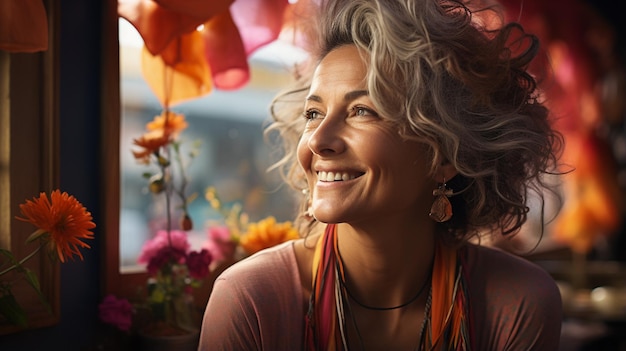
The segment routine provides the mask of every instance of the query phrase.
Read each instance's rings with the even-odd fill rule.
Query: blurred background
[[[561,350],[626,350],[626,229],[624,200],[626,193],[626,11],[624,2],[607,0],[500,0],[509,19],[518,21],[539,37],[553,69],[540,88],[567,141],[563,159],[572,172],[554,180],[555,189],[563,196],[562,211],[542,229],[538,208],[532,207],[530,221],[521,233],[511,240],[489,243],[528,258],[549,270],[561,288],[565,310]],[[84,252],[84,261],[68,262],[60,267],[56,295],[60,308],[57,324],[0,334],[0,350],[93,350],[116,349],[98,318],[98,305],[112,282],[105,283],[108,270],[132,274],[144,270],[135,263],[140,246],[151,234],[150,227],[160,225],[140,167],[131,156],[132,140],[141,135],[146,124],[163,108],[142,77],[140,54],[142,40],[131,25],[115,13],[116,1],[93,2],[78,0],[44,1],[54,35],[48,55],[56,56],[59,118],[59,159],[60,187],[78,197],[92,213],[97,224],[95,239],[90,250]],[[208,185],[215,186],[226,203],[240,202],[254,220],[273,213],[280,220],[293,219],[295,199],[274,173],[265,172],[274,159],[262,136],[271,97],[292,78],[291,67],[305,57],[303,52],[289,43],[280,41],[260,48],[249,54],[250,81],[239,89],[227,91],[215,90],[208,94],[175,107],[186,116],[190,126],[184,135],[188,142],[200,141],[200,155],[190,167],[191,189],[202,194]],[[205,237],[204,223],[216,216],[201,197],[189,210],[197,225],[195,245]],[[104,110],[120,102],[119,144],[112,145],[101,132],[110,116]],[[108,65],[119,58],[119,102],[107,101]],[[119,179],[119,207],[115,207],[117,222],[110,219],[105,199],[116,175]],[[119,174],[111,175],[104,162],[112,153],[119,162]],[[553,214],[558,204],[548,197],[548,215]],[[14,53],[10,57],[17,62],[32,54]],[[115,246],[109,248],[109,238],[115,236]],[[119,51],[111,50],[111,37]],[[112,283],[124,286],[124,279]],[[241,4],[252,0],[235,0]]]

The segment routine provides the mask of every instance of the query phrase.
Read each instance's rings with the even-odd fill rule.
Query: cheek
[[[311,151],[308,146],[308,138],[305,133],[300,139],[296,149],[298,162],[301,167],[306,171],[307,171],[310,165],[312,155]]]

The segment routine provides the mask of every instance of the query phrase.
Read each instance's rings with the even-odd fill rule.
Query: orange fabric
[[[603,77],[612,74],[612,70],[617,63],[614,30],[587,1],[558,0],[550,1],[537,0],[525,1],[522,8],[518,0],[498,0],[504,5],[508,18],[520,21],[527,31],[538,36],[550,59],[552,70],[543,86],[546,103],[555,118],[556,127],[565,135],[565,147],[561,161],[565,171],[576,170],[560,178],[563,182],[564,206],[553,226],[552,232],[556,240],[568,245],[574,251],[585,254],[589,252],[601,237],[615,235],[619,229],[624,205],[624,198],[618,182],[616,160],[606,141],[597,136],[598,126],[603,126],[606,122],[618,124],[623,121],[611,120],[611,111],[602,103],[601,86]]]
[[[343,277],[343,267],[340,260],[337,260],[338,245],[336,224],[328,224],[325,230],[325,234],[318,239],[312,265],[313,289],[312,295],[308,312],[305,337],[305,350],[314,350],[323,349],[329,351],[343,350],[340,336],[338,336],[337,323],[343,321],[338,321],[336,306],[336,300],[335,288],[336,278],[335,264],[339,265],[340,273]]]
[[[567,245],[576,252],[584,254],[588,253],[600,237],[611,235],[619,229],[621,222],[621,214],[624,205],[617,177],[617,165],[611,155],[611,151],[608,144],[593,132],[583,133],[570,133],[567,137],[568,144],[563,157],[566,164],[575,165],[575,171],[564,176],[564,185],[565,201],[559,216],[553,224],[553,235],[555,240]]]
[[[467,285],[464,279],[460,255],[458,251],[437,241],[431,281],[430,309],[426,312],[425,321],[426,329],[419,346],[419,350],[456,351],[471,351],[471,342]],[[313,289],[306,321],[305,349],[344,350],[343,337],[339,327],[345,323],[343,308],[343,298],[347,298],[346,291],[338,292],[338,285],[344,278],[343,265],[338,253],[337,228],[335,224],[328,224],[324,234],[317,242],[312,264]]]
[[[156,0],[120,0],[118,4],[118,12],[121,17],[126,19],[135,27],[142,37],[147,48],[153,55],[160,54],[175,39],[194,30],[214,16],[227,10],[234,0]]]
[[[283,26],[286,9],[290,6],[287,0],[142,0],[119,0],[118,13],[136,28],[144,41],[146,51],[143,55],[143,73],[146,80],[161,102],[165,107],[210,93],[212,87],[224,90],[239,89],[251,79],[247,56],[260,47],[277,39]],[[196,29],[202,30],[201,40],[196,33]]]
[[[435,263],[433,268],[432,281],[432,286],[433,292],[437,291],[441,293],[432,294],[431,320],[433,340],[436,342],[439,338],[447,324],[446,322],[450,307],[452,305],[453,291],[455,284],[455,274],[450,274],[450,272],[455,272],[456,259],[455,252],[445,248],[444,245],[436,245],[438,251],[435,255]]]
[[[44,51],[48,49],[48,24],[45,9],[41,0],[4,0],[0,2],[0,49],[9,52],[31,52]]]
[[[462,271],[463,267],[460,263],[459,254],[456,249],[450,248],[440,242],[436,246],[435,260],[433,269],[430,317],[427,321],[429,329],[423,337],[424,344],[420,346],[425,350],[443,350],[447,351],[472,350],[471,343],[470,326],[466,285]]]
[[[213,89],[210,74],[210,69],[204,58],[203,51],[204,49],[201,32],[194,31],[180,37],[171,43],[164,56],[152,56],[145,46],[142,55],[142,71],[145,79],[163,106],[171,106],[209,93]],[[166,64],[169,60],[172,64]]]

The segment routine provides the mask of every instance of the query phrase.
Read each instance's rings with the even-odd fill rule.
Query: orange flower
[[[168,144],[170,140],[168,135],[162,131],[158,131],[154,130],[156,131],[149,132],[145,134],[138,139],[133,140],[134,145],[137,145],[143,149],[139,151],[132,151],[134,156],[136,160],[142,163],[148,164],[150,160],[150,156],[158,151],[162,147]]]
[[[291,222],[277,223],[275,218],[271,216],[259,222],[250,224],[247,233],[241,237],[240,242],[241,247],[249,254],[252,254],[263,249],[271,247],[289,240],[298,238],[297,230],[293,228]]]
[[[38,228],[28,239],[29,242],[40,238],[47,240],[51,251],[56,251],[61,262],[65,262],[65,258],[72,258],[75,253],[82,261],[83,257],[78,248],[82,247],[91,248],[79,239],[93,239],[93,233],[89,230],[95,227],[91,215],[76,198],[58,190],[51,192],[50,201],[43,191],[39,197],[20,205],[21,214],[26,218],[15,217],[20,220],[31,223]]]
[[[188,125],[185,119],[185,116],[181,114],[177,114],[173,112],[168,110],[164,110],[160,115],[156,116],[153,120],[146,125],[146,128],[150,131],[163,131],[164,135],[176,137],[179,133],[188,127]]]

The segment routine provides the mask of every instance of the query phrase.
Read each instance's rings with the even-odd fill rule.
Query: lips
[[[319,171],[317,174],[319,181],[326,182],[345,181],[354,179],[359,177],[364,174],[362,173],[341,172],[325,171]]]

